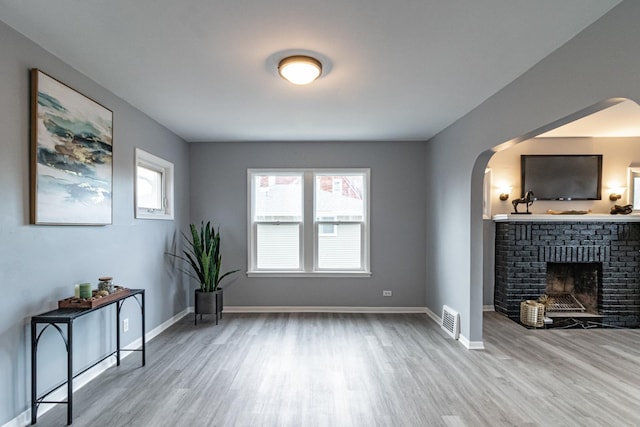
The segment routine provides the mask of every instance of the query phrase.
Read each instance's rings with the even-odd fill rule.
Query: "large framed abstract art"
[[[31,69],[31,202],[30,223],[35,224],[88,225],[104,225],[112,223],[113,129],[113,112],[37,69]]]

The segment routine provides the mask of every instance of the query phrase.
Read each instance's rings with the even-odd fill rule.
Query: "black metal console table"
[[[128,294],[93,308],[61,308],[31,317],[31,423],[36,425],[38,406],[43,403],[58,403],[67,404],[67,425],[72,424],[73,414],[73,379],[108,358],[115,355],[117,365],[120,366],[120,351],[140,351],[142,356],[142,366],[145,366],[145,289],[130,289]],[[116,314],[116,349],[88,367],[77,373],[73,373],[73,324],[75,320],[85,315],[112,305],[117,303]],[[58,332],[64,341],[67,352],[67,380],[59,384],[40,396],[37,395],[37,350],[38,342],[42,334],[49,326],[54,327]],[[141,321],[142,348],[137,349],[120,349],[120,313],[123,303],[132,296],[140,307]],[[67,401],[49,401],[45,398],[66,383],[67,387]],[[60,325],[66,325],[66,337]],[[38,325],[44,325],[39,332]]]

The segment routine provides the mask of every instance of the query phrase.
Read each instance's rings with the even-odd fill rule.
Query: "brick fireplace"
[[[495,287],[494,302],[496,310],[517,321],[520,315],[520,301],[536,298],[546,293],[569,294],[576,297],[589,313],[600,316],[600,321],[606,324],[623,327],[640,327],[640,222],[616,220],[580,220],[574,221],[544,220],[536,219],[536,215],[522,220],[510,219],[496,222],[495,255]]]

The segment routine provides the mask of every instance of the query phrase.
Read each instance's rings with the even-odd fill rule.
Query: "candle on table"
[[[90,298],[92,297],[92,293],[91,284],[89,283],[83,283],[79,285],[79,290],[80,298]]]

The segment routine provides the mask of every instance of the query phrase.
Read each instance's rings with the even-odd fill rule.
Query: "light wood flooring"
[[[139,367],[139,355],[133,354],[76,393],[74,426],[451,426],[640,426],[640,330],[529,330],[495,313],[484,313],[485,351],[469,351],[447,336],[426,314],[392,314],[289,313],[285,314],[226,314],[217,327],[212,320],[194,325],[190,315],[148,343],[147,367]],[[60,405],[38,418],[38,427],[66,425],[66,406]]]

